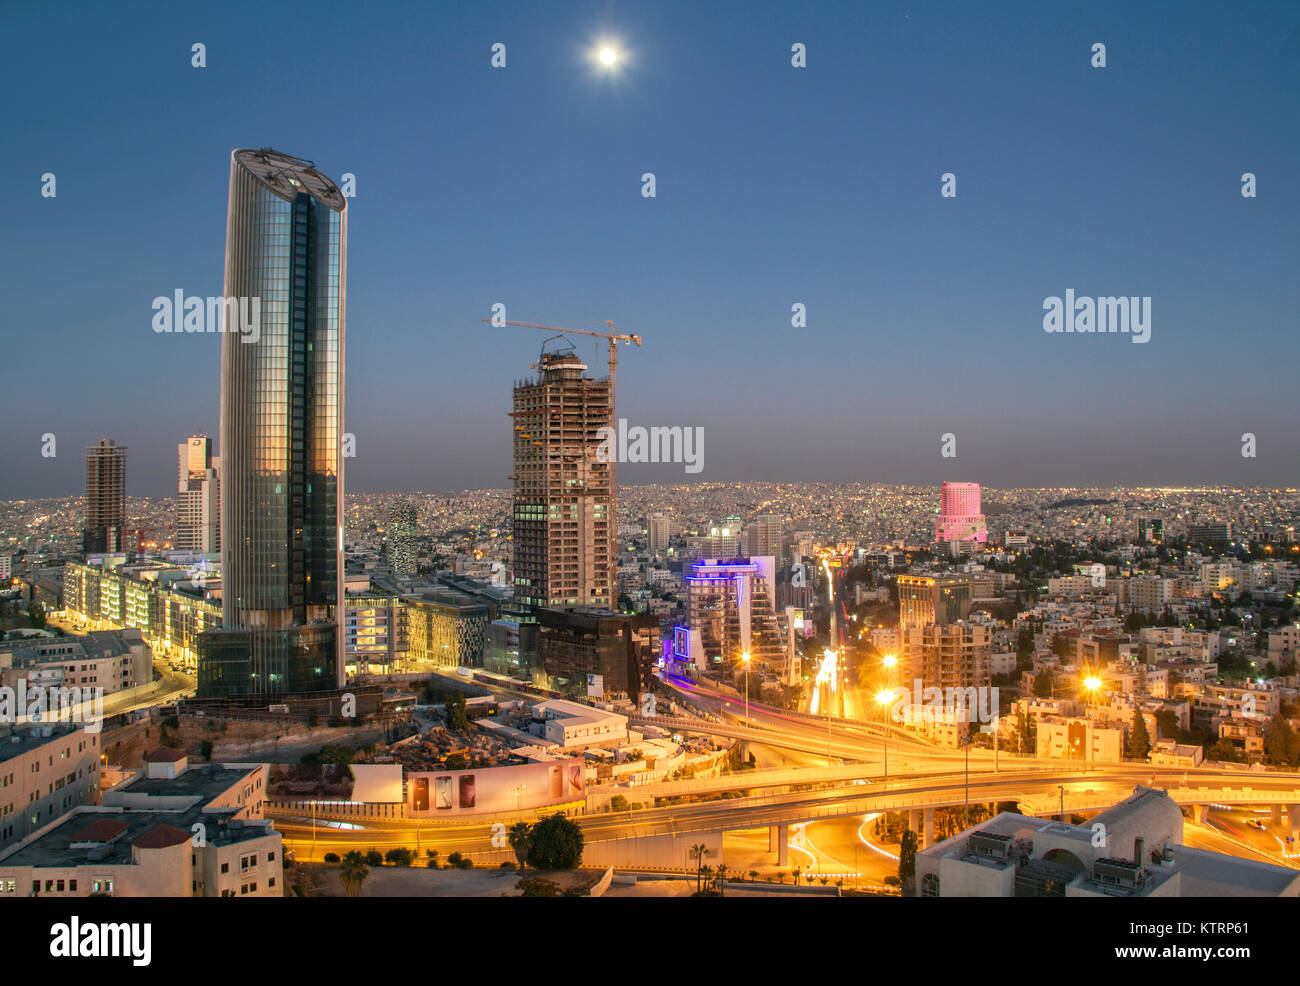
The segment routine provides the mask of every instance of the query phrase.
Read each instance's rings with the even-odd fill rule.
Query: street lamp
[[[742,654],[742,661],[744,666],[745,686],[745,715],[744,720],[747,727],[749,724],[749,671],[750,653],[747,651]]]
[[[875,697],[877,702],[882,707],[882,719],[884,723],[882,730],[884,755],[883,759],[884,771],[884,779],[887,783],[888,775],[888,749],[887,745],[888,735],[888,709],[893,697],[892,691],[887,689],[879,692]]]
[[[1083,679],[1082,684],[1089,694],[1089,705],[1094,701],[1097,690],[1101,687],[1102,683],[1101,679],[1094,675],[1091,675]]]

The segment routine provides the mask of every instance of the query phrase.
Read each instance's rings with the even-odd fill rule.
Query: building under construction
[[[603,437],[600,429],[614,427],[612,381],[586,377],[587,367],[570,347],[540,354],[537,378],[516,382],[513,394],[514,452],[513,497],[513,575],[516,604],[527,608],[579,606],[617,610],[616,491],[614,462],[601,461],[598,453]]]
[[[83,554],[122,551],[125,547],[122,538],[125,512],[126,460],[126,446],[117,446],[113,440],[104,438],[96,445],[85,447],[85,519],[83,527]]]

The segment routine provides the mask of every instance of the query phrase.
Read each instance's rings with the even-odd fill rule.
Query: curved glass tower
[[[339,688],[343,683],[342,636],[336,627],[342,580],[343,466],[340,450],[343,404],[347,202],[336,185],[309,162],[267,149],[233,151],[229,191],[220,395],[220,427],[223,629],[202,636],[199,651],[199,697],[271,695]]]

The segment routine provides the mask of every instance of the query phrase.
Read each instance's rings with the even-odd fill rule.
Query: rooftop
[[[204,813],[200,804],[181,811],[171,812],[82,806],[36,839],[20,845],[0,860],[0,872],[9,867],[69,868],[96,863],[108,866],[131,864],[134,846],[144,849],[161,848],[189,841],[195,824],[205,825],[207,842],[211,845],[227,845],[264,836],[271,830],[258,822],[230,822],[229,818],[236,810]],[[84,837],[88,832],[92,837],[113,833],[106,838]]]
[[[232,159],[238,162],[267,188],[286,201],[292,201],[299,192],[304,192],[334,210],[341,212],[346,209],[346,200],[335,183],[316,169],[313,162],[298,158],[267,148],[255,149],[238,149],[232,152]]]
[[[55,742],[81,728],[81,724],[71,723],[43,723],[26,727],[20,726],[11,727],[8,736],[0,736],[0,763],[29,753],[49,743]]]
[[[209,764],[198,767],[191,767],[172,778],[148,778],[143,771],[111,789],[110,794],[141,795],[156,797],[198,797],[204,803],[220,795],[244,778],[259,770],[261,766],[226,766]]]

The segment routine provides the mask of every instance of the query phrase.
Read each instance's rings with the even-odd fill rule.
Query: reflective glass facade
[[[200,647],[200,696],[270,693],[342,686],[342,641],[336,625],[341,586],[343,357],[346,262],[346,202],[336,186],[307,162],[267,150],[239,150],[232,154],[225,275],[226,310],[241,313],[241,324],[227,327],[222,339],[220,432],[223,599],[223,633],[211,642],[209,667],[205,674],[203,641]]]

